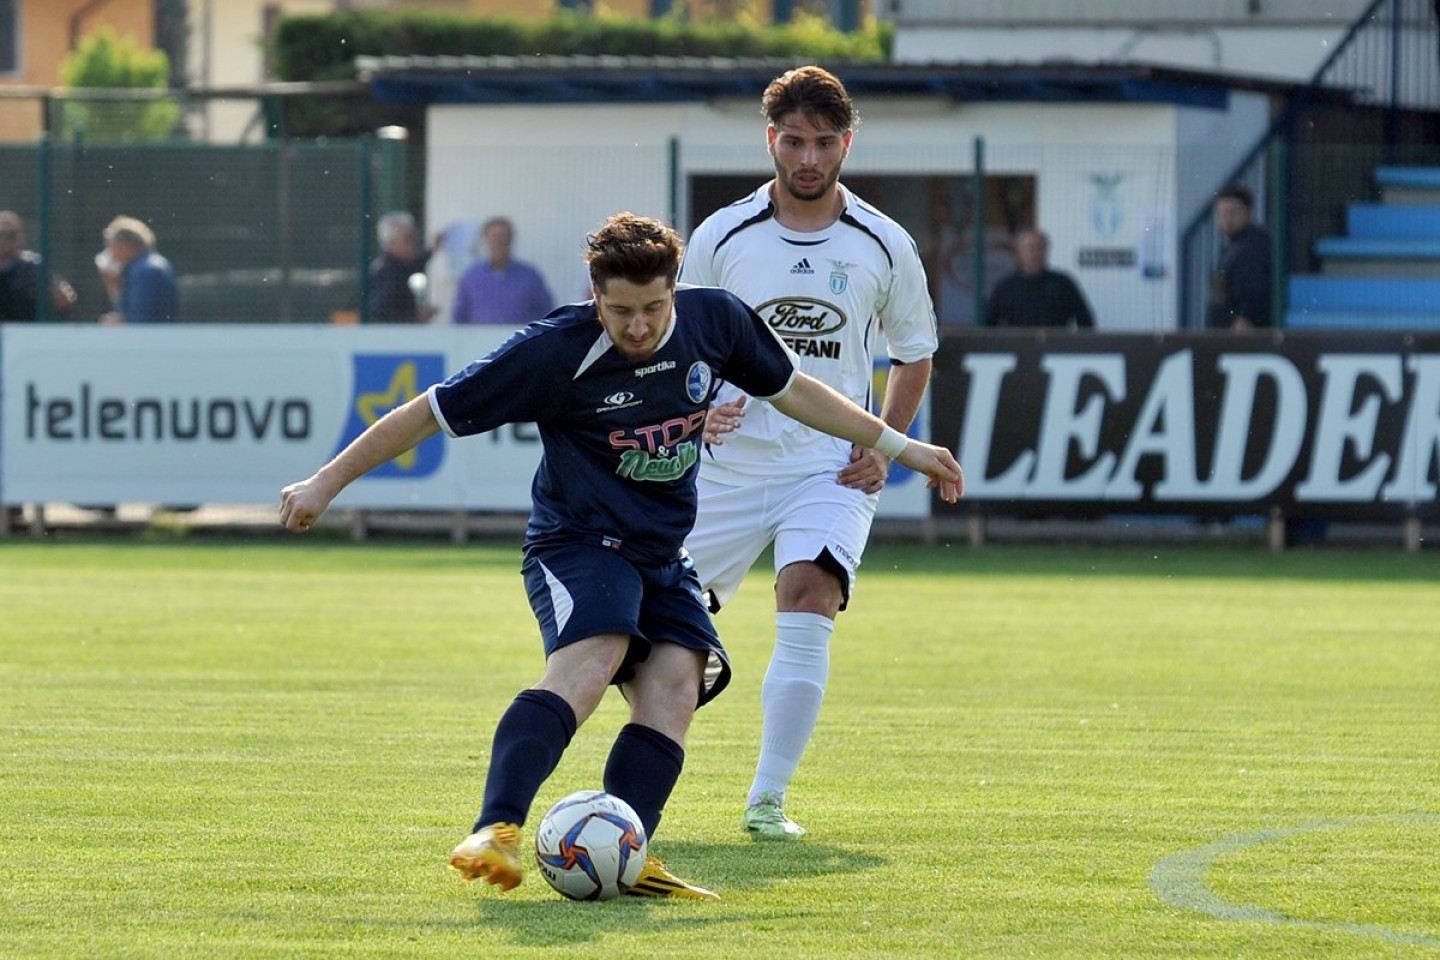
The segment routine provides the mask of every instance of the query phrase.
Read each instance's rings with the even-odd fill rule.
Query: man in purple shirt
[[[488,258],[478,261],[466,270],[459,282],[453,306],[453,321],[457,324],[497,324],[520,326],[548,313],[556,306],[541,274],[532,265],[512,259],[513,225],[506,217],[493,217],[483,225],[482,234]]]

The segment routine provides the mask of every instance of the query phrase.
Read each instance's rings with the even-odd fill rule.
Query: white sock
[[[762,687],[763,720],[761,746],[755,777],[749,792],[749,803],[755,803],[762,792],[773,792],[783,797],[816,726],[828,676],[829,643],[835,621],[817,614],[792,612],[777,613],[777,641]]]

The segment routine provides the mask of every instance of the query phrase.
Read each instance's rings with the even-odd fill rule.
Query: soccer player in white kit
[[[838,182],[858,118],[842,81],[821,68],[806,65],[774,79],[761,98],[776,179],[701,222],[690,241],[680,274],[682,282],[727,288],[755,309],[800,358],[800,368],[867,409],[872,403],[873,349],[881,332],[892,364],[880,418],[900,432],[907,431],[922,401],[938,342],[933,306],[914,241],[903,228]],[[886,456],[809,429],[762,403],[747,407],[740,391],[728,384],[719,388],[708,435],[714,438],[701,461],[697,523],[685,544],[717,609],[730,599],[765,546],[773,542],[776,579],[776,644],[762,687],[763,726],[759,757],[741,825],[755,839],[789,840],[806,832],[784,813],[785,794],[818,720],[829,669],[829,643],[836,617],[848,601],[889,466]]]

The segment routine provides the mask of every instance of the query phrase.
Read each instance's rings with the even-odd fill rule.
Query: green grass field
[[[755,846],[737,831],[758,732],[758,696],[771,633],[770,578],[760,570],[719,622],[737,667],[732,689],[698,716],[683,775],[654,848],[680,873],[721,892],[723,903],[563,902],[534,873],[511,895],[461,884],[444,860],[476,814],[492,726],[515,692],[538,677],[541,660],[512,545],[371,544],[300,538],[257,542],[167,538],[0,545],[0,957],[532,957],[789,958],[793,957],[1324,958],[1440,956],[1440,724],[1440,555],[1337,549],[1275,556],[1253,547],[872,547],[853,609],[842,616],[822,725],[791,792],[790,812],[812,831],[800,844]],[[594,787],[624,706],[614,693],[576,740],[534,811],[574,789]]]

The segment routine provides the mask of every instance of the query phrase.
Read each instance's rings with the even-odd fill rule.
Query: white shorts
[[[723,484],[702,472],[698,480],[698,511],[696,525],[685,543],[703,587],[713,593],[717,609],[733,598],[744,578],[766,547],[773,542],[775,572],[792,563],[817,560],[826,550],[844,572],[842,610],[848,601],[878,504],[878,497],[839,485],[833,473],[765,480],[752,480],[742,485]]]

